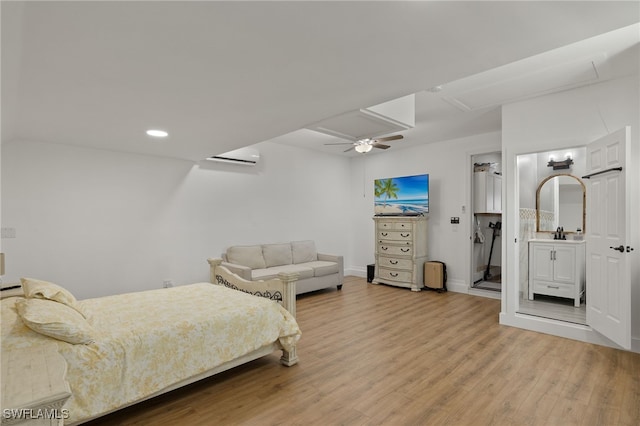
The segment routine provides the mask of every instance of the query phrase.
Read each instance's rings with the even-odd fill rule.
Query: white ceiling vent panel
[[[476,86],[464,88],[447,87],[447,93],[443,95],[443,99],[463,111],[470,111],[503,104],[517,100],[529,98],[594,83],[603,78],[604,70],[599,65],[607,58],[603,53],[595,57],[584,58],[570,62],[546,67],[540,67],[533,70],[524,70],[518,75],[489,83],[479,78],[475,82]]]
[[[367,108],[349,112],[320,121],[307,127],[308,129],[350,140],[356,140],[375,137],[412,128],[415,126],[415,94],[407,96]]]

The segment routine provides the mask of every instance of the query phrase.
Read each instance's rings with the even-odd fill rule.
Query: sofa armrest
[[[318,260],[323,261],[335,262],[338,263],[339,277],[339,282],[342,286],[344,275],[344,265],[343,256],[333,255],[327,254],[317,253]]]
[[[228,270],[246,280],[251,281],[252,279],[251,268],[242,265],[226,262],[222,262],[222,266],[226,267]]]

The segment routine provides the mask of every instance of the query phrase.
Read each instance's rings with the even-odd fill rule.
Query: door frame
[[[521,149],[516,151],[510,147],[503,146],[502,158],[503,186],[503,222],[502,226],[503,236],[503,275],[505,284],[502,288],[502,308],[499,317],[500,324],[516,327],[609,347],[621,348],[613,342],[594,330],[589,326],[530,315],[518,312],[519,306],[519,258],[520,254],[519,243],[519,190],[517,156],[538,152],[570,149],[576,146],[575,141],[570,142],[563,146],[555,142],[540,144],[534,151]],[[637,148],[632,154],[632,166],[637,180],[640,172],[633,164],[640,164],[640,153]],[[632,320],[632,336],[631,351],[640,353],[640,339],[633,337],[633,317]],[[636,213],[640,213],[637,200],[632,200],[632,216]],[[633,234],[632,246],[638,247],[639,240],[638,236]],[[585,142],[584,147],[592,140]],[[631,142],[633,148],[633,138]]]
[[[473,235],[475,224],[474,210],[475,202],[473,194],[474,190],[473,171],[473,158],[481,155],[500,154],[503,167],[504,159],[504,155],[500,146],[495,147],[497,148],[492,149],[488,147],[479,148],[466,153],[467,158],[465,170],[466,188],[466,201],[467,227],[469,235],[469,244],[467,252],[467,263],[468,267],[466,289],[468,294],[502,300],[505,289],[503,284],[501,292],[473,288],[474,275],[473,270],[473,254],[474,250]],[[501,237],[501,274],[504,283],[505,274],[504,237]],[[503,184],[501,189],[502,195],[502,210],[504,218],[505,207],[504,196],[505,191],[503,178]],[[502,167],[502,174],[504,177],[504,168]]]

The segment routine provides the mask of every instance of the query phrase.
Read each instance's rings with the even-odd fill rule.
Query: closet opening
[[[502,263],[502,179],[501,156],[500,152],[484,154],[475,155],[471,157],[472,177],[472,194],[473,218],[471,243],[472,247],[472,255],[471,288],[496,292],[502,292],[502,279],[501,275]]]

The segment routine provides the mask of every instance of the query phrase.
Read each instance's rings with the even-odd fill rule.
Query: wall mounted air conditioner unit
[[[252,166],[257,164],[260,158],[259,151],[254,148],[246,147],[216,155],[207,158],[207,160],[211,161],[234,164],[241,165],[247,165]]]

